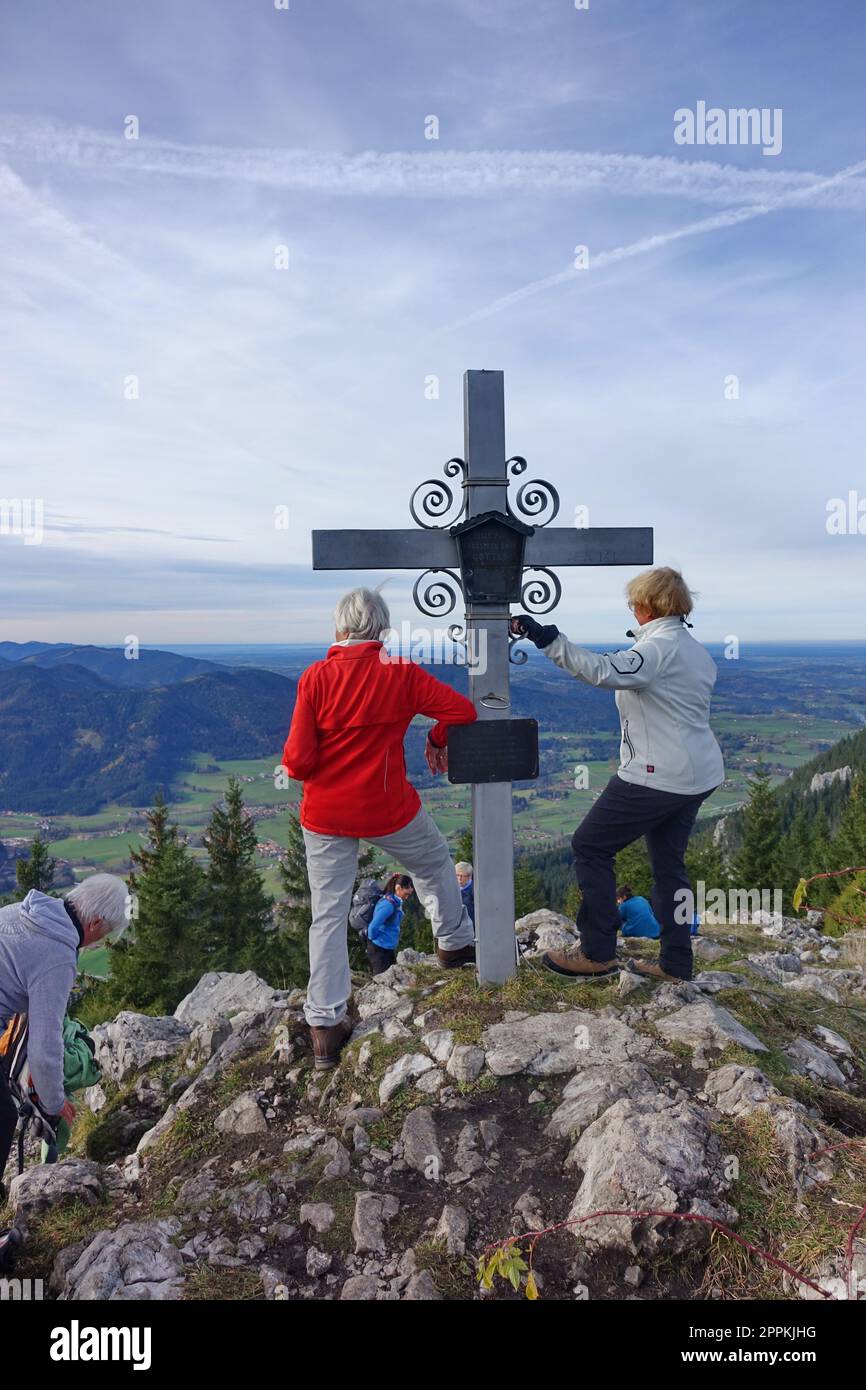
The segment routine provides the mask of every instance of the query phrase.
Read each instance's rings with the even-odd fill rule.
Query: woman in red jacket
[[[446,842],[407,779],[402,739],[414,715],[426,715],[437,721],[427,735],[426,760],[433,773],[447,771],[447,727],[476,719],[473,703],[411,661],[388,655],[380,636],[390,628],[390,613],[380,594],[361,588],[346,595],[335,609],[336,640],[325,657],[302,673],[282,762],[291,777],[304,783],[300,815],[311,891],[310,978],[304,1015],[311,1028],[316,1068],[332,1068],[352,1029],[346,1015],[351,989],[347,934],[347,922],[357,865],[359,838],[378,846],[411,874],[419,900],[431,918],[440,963],[447,968],[475,962],[474,931],[462,900]]]

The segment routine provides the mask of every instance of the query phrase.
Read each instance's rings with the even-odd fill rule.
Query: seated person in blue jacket
[[[455,864],[455,870],[463,901],[471,921],[474,926],[474,902],[473,869],[472,864],[466,861],[460,861]]]
[[[621,934],[625,937],[635,937],[659,939],[661,930],[660,925],[654,915],[649,901],[643,896],[634,894],[630,886],[624,884],[617,892],[617,900],[621,922]]]
[[[406,874],[395,873],[390,876],[376,905],[367,930],[366,952],[374,976],[382,973],[395,963],[405,900],[411,896],[414,890],[413,880]]]

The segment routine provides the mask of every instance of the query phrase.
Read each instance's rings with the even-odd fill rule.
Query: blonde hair
[[[654,618],[689,615],[694,607],[694,595],[679,572],[669,567],[660,567],[645,571],[630,581],[626,588],[626,593],[630,607],[640,606],[650,611]]]

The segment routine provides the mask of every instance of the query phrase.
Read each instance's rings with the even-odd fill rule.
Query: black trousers
[[[388,968],[396,962],[396,951],[382,948],[371,942],[368,937],[366,944],[366,953],[374,976],[384,973]]]
[[[4,1171],[9,1155],[18,1119],[18,1111],[11,1095],[2,1065],[0,1065],[0,1182],[3,1178]]]
[[[652,906],[661,927],[660,964],[669,973],[690,980],[693,964],[691,937],[692,912],[679,909],[680,923],[675,917],[677,890],[692,889],[685,867],[684,856],[700,805],[714,789],[698,795],[681,795],[630,783],[614,775],[575,833],[572,840],[576,873],[582,896],[577,921],[583,952],[592,961],[614,960],[620,919],[616,901],[615,854],[642,836],[646,839],[654,881]]]

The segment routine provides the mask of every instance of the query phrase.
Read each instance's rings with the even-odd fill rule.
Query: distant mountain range
[[[89,814],[113,800],[149,805],[159,787],[168,787],[191,762],[194,753],[206,752],[216,759],[279,757],[294,707],[297,682],[289,677],[255,669],[235,670],[165,652],[142,652],[138,661],[126,660],[121,650],[2,643],[0,655],[0,805],[9,810]],[[21,654],[9,660],[10,650]]]
[[[0,642],[0,664],[10,662],[22,667],[54,668],[71,665],[84,668],[116,685],[135,688],[152,688],[177,682],[198,675],[225,670],[224,666],[199,658],[192,658],[161,650],[141,649],[134,659],[127,657],[122,648],[105,648],[89,645]]]

